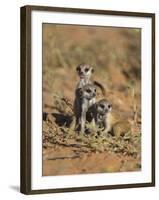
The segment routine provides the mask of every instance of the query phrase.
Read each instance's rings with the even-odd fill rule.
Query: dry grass
[[[83,147],[87,148],[88,153],[91,151],[96,152],[94,151],[104,152],[102,151],[120,153],[124,155],[130,155],[135,157],[140,154],[140,147],[141,137],[140,128],[136,126],[136,121],[132,120],[132,128],[129,132],[125,132],[123,136],[116,137],[109,133],[105,133],[101,130],[95,127],[88,123],[87,122],[86,126],[92,132],[90,133],[80,134],[74,130],[74,126],[70,126],[72,125],[73,118],[72,103],[67,101],[68,100],[62,97],[58,99],[56,95],[55,102],[56,100],[56,105],[55,109],[60,113],[57,115],[55,113],[47,115],[46,121],[43,121],[43,128],[44,132],[43,137],[43,147],[51,146],[51,144],[67,145],[68,146],[77,145],[82,148]]]

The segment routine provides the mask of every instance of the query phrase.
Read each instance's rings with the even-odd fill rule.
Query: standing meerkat
[[[74,103],[74,109],[76,120],[76,129],[81,132],[84,133],[85,129],[86,119],[86,114],[88,110],[96,101],[95,96],[96,98],[96,89],[94,85],[92,84],[87,84],[83,86],[83,87],[76,90],[76,95]]]
[[[88,84],[93,84],[101,89],[103,96],[107,95],[106,94],[105,89],[99,82],[95,81],[91,81],[91,77],[94,72],[94,70],[92,66],[88,64],[83,63],[79,65],[78,65],[76,69],[78,75],[80,79],[76,87],[76,89],[81,88],[85,85]]]
[[[75,124],[76,124],[75,126],[79,128],[77,129],[81,129],[78,127],[80,127],[79,122],[80,124],[80,118],[82,117],[78,117],[81,115],[81,98],[80,91],[83,91],[80,89],[84,88],[84,90],[86,89],[85,86],[89,84],[90,85],[95,89],[95,85],[99,87],[104,95],[105,95],[105,90],[103,86],[99,83],[95,81],[90,81],[92,73],[93,75],[94,70],[92,66],[83,63],[83,64],[78,65],[76,69],[78,75],[80,79],[76,86],[75,94],[74,109],[75,116],[76,120]],[[93,98],[91,105],[92,105],[96,102],[95,98]],[[72,123],[73,125],[74,123],[74,118]],[[84,130],[83,126],[82,128],[82,132]]]

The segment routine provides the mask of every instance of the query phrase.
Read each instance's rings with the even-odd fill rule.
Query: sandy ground
[[[127,156],[117,155],[114,153],[103,152],[83,153],[77,154],[78,149],[77,148],[69,147],[62,147],[58,146],[53,148],[51,147],[48,148],[43,150],[43,164],[44,166],[43,171],[43,175],[49,176],[54,175],[60,175],[65,174],[63,175],[77,174],[94,173],[119,172],[132,171],[136,171],[140,170],[140,164],[139,166],[140,159],[136,159],[130,156]]]

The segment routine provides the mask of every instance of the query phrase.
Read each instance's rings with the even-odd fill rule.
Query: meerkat
[[[109,113],[110,113],[112,109],[112,105],[105,99],[101,99],[103,100],[100,100],[90,107],[90,108],[87,114],[87,119],[89,122],[93,120],[94,118],[95,123],[98,128],[102,129],[102,131],[108,130],[110,129],[108,121],[109,117]]]
[[[96,98],[96,89],[94,85],[92,84],[87,84],[83,86],[83,87],[76,90],[76,94],[74,104],[74,109],[76,120],[76,130],[80,131],[80,132],[84,133],[85,129],[86,119],[86,114],[88,110],[96,101],[95,96]]]
[[[77,104],[80,104],[81,100],[80,101],[81,95],[80,97],[79,93],[84,86],[90,84],[95,86],[95,85],[99,87],[101,90],[104,96],[105,94],[105,90],[103,86],[99,83],[96,81],[91,81],[90,78],[91,80],[91,75],[92,75],[94,71],[93,67],[87,64],[83,64],[85,63],[78,65],[76,69],[78,75],[80,79],[76,86],[75,95],[74,107],[75,117],[76,119],[74,120],[74,118],[71,126],[74,126],[74,121],[77,121],[75,123],[76,128],[78,126],[79,128],[79,118],[80,118],[79,116],[81,111],[79,111],[80,105]],[[93,104],[96,102],[95,98],[92,100]],[[82,130],[84,129],[83,127]]]
[[[131,125],[128,119],[124,119],[123,117],[116,112],[112,112],[112,105],[108,100],[104,99],[102,99],[90,107],[87,113],[87,118],[88,122],[91,122],[93,118],[94,118],[96,126],[102,130],[105,134],[108,133],[109,133],[118,138],[118,137],[123,136],[127,133],[131,131]]]
[[[80,79],[80,80],[77,85],[76,88],[76,90],[83,87],[84,85],[89,84],[93,84],[101,89],[103,96],[107,95],[106,94],[105,88],[98,82],[96,81],[91,81],[91,77],[94,72],[94,70],[92,66],[88,64],[83,63],[79,65],[78,65],[76,69],[78,75]]]

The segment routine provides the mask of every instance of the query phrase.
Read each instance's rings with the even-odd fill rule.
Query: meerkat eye
[[[88,72],[89,70],[89,68],[85,68],[85,72]]]
[[[89,89],[85,90],[89,93],[91,93],[91,90]]]
[[[113,106],[109,104],[108,107],[109,109]]]
[[[105,106],[102,104],[100,106],[103,110]]]

